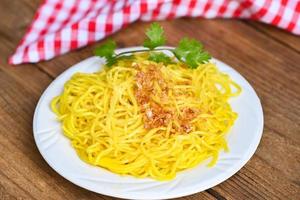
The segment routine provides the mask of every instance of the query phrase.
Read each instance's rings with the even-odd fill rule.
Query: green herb
[[[193,39],[183,38],[179,43],[178,47],[173,51],[176,58],[180,61],[185,63],[191,68],[197,68],[199,64],[202,64],[208,62],[211,57],[207,52],[203,50],[203,45],[199,42]]]
[[[114,52],[116,48],[116,43],[114,41],[110,40],[107,41],[107,42],[100,46],[95,49],[94,52],[95,55],[98,56],[106,58],[107,63],[105,63],[109,66],[112,66],[115,62],[116,64],[116,56]]]
[[[161,52],[151,52],[149,58],[147,59],[158,63],[160,63],[161,62],[165,64],[166,65],[171,63],[171,58],[165,54]]]
[[[110,40],[105,43],[101,46],[95,49],[95,55],[106,58],[107,66],[112,66],[117,62],[122,59],[133,59],[134,55],[126,55],[138,52],[149,52],[148,60],[150,60],[159,63],[161,62],[167,65],[168,64],[172,63],[172,59],[169,56],[162,52],[157,52],[155,51],[167,50],[171,52],[177,58],[179,62],[185,63],[188,67],[193,69],[198,67],[201,64],[205,63],[209,61],[211,57],[211,55],[203,49],[203,45],[198,41],[194,39],[185,38],[180,41],[178,47],[171,49],[162,47],[158,49],[156,48],[165,44],[166,38],[165,40],[164,32],[163,28],[157,23],[152,23],[149,29],[147,29],[146,34],[147,37],[144,42],[144,46],[148,49],[134,50],[115,54],[116,45],[114,41]]]
[[[159,46],[161,46],[165,44],[165,40],[164,31],[162,27],[157,23],[152,23],[149,29],[147,29],[146,33],[147,39],[145,39],[144,43],[144,47],[149,48],[151,50]]]

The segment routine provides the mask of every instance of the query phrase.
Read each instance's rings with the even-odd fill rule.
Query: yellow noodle
[[[131,175],[137,177],[149,177],[159,180],[169,180],[175,177],[177,172],[197,165],[207,159],[211,157],[210,167],[217,162],[219,151],[228,149],[225,136],[236,120],[237,114],[233,112],[228,102],[229,98],[237,95],[241,92],[241,88],[231,80],[229,76],[220,72],[213,63],[203,64],[196,69],[190,69],[178,63],[166,65],[159,64],[145,60],[145,55],[136,54],[135,64],[127,60],[119,61],[117,65],[92,74],[80,73],[74,74],[70,80],[65,83],[63,93],[59,96],[52,99],[51,108],[61,122],[64,134],[71,140],[71,144],[76,150],[81,159],[91,164],[105,168],[113,172],[124,175]],[[154,100],[165,108],[172,108],[178,116],[182,115],[181,110],[186,107],[199,109],[201,113],[191,122],[193,128],[189,133],[174,132],[174,127],[181,126],[175,121],[170,123],[165,127],[149,129],[144,129],[143,114],[135,96],[136,84],[135,77],[138,71],[136,64],[145,68],[150,65],[158,67],[170,89],[168,93],[169,102],[160,102],[159,94],[161,93],[159,85],[154,85],[156,93],[151,94]]]

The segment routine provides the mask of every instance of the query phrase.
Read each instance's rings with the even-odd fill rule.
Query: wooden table
[[[181,199],[300,199],[300,83],[300,38],[275,28],[258,23],[235,20],[179,19],[161,22],[168,36],[169,45],[175,45],[181,37],[188,36],[201,40],[212,55],[230,65],[240,72],[253,86],[257,92],[262,102],[265,120],[264,133],[260,144],[254,156],[241,170],[228,180],[219,185],[200,193],[189,196]],[[35,64],[26,64],[14,67],[7,64],[7,58],[13,51],[24,33],[27,26],[30,22],[39,2],[38,0],[26,0],[20,1],[14,0],[1,0],[0,5],[0,133],[0,199],[114,199],[82,189],[66,180],[49,167],[36,148],[32,132],[32,119],[34,110],[41,93],[55,77],[72,65],[92,55],[92,51],[96,44],[55,58],[50,61],[42,62]],[[111,36],[121,47],[139,45],[144,39],[144,30],[150,23],[138,22]]]

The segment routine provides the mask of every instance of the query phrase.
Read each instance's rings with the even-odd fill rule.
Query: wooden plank
[[[257,30],[263,33],[277,41],[291,48],[300,53],[300,40],[298,35],[295,35],[288,32],[282,29],[277,28],[273,26],[265,24],[259,22],[252,21],[246,23],[250,25],[253,27]]]
[[[162,22],[170,39],[168,44],[175,45],[182,36],[190,36],[202,40],[213,55],[234,67],[246,77],[255,88],[262,100],[265,116],[265,129],[262,141],[255,155],[241,171],[227,181],[207,191],[180,199],[255,199],[290,199],[297,198],[299,194],[299,146],[300,137],[299,132],[300,100],[298,91],[299,85],[299,54],[288,46],[273,40],[244,23],[237,21],[215,20],[210,21],[196,19],[192,20],[181,19],[173,21]],[[47,62],[43,62],[37,65],[23,65],[19,68],[10,68],[4,61],[0,61],[0,180],[0,198],[48,199],[115,199],[110,197],[102,196],[78,187],[64,179],[51,169],[42,158],[36,148],[33,140],[31,127],[34,108],[41,93],[54,77],[72,65],[90,56],[95,45],[87,47],[59,57]],[[0,52],[3,57],[8,57],[23,34],[27,25],[31,20],[38,1],[16,1],[2,0],[0,4],[0,17],[5,20],[0,20]],[[138,22],[112,36],[120,45],[120,47],[138,45],[143,41],[143,30],[150,24]],[[300,41],[296,38],[291,40],[296,43]],[[49,74],[46,74],[39,70],[43,70]]]
[[[35,10],[37,8],[39,0],[34,0],[30,1],[30,0],[21,1],[1,0],[0,5],[1,5],[0,10],[1,10],[0,14],[0,18],[2,19],[0,22],[0,36],[10,40],[14,45],[15,46],[19,43],[20,39],[24,36],[25,31],[30,23],[32,21]],[[12,49],[11,52],[9,53],[12,53]],[[31,2],[31,4],[28,3]]]
[[[216,195],[213,195],[208,192],[201,192],[203,193],[199,193],[192,195],[186,196],[184,197],[172,199],[175,200],[215,200],[218,198],[214,197]]]
[[[264,162],[268,163],[268,165],[273,167],[280,172],[281,176],[283,176],[287,179],[294,183],[299,185],[300,173],[294,173],[300,170],[300,147],[298,141],[287,139],[282,133],[278,134],[278,132],[272,127],[267,124],[265,125],[264,134],[261,143],[260,147],[256,153]]]
[[[227,181],[213,188],[220,193],[227,199],[246,199],[298,199],[300,192],[300,186],[287,180],[284,175],[277,175],[281,173],[273,167],[269,165],[259,156],[254,156],[248,163],[245,168],[244,166],[234,177]],[[256,173],[259,171],[261,173]]]

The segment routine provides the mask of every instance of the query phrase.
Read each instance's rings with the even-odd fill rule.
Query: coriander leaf
[[[110,67],[110,66],[114,65],[117,61],[118,60],[114,57],[106,57],[106,65]]]
[[[162,27],[157,23],[152,23],[149,29],[147,29],[146,33],[147,39],[145,39],[144,43],[144,47],[149,48],[151,50],[159,46],[161,46],[165,44],[165,40],[164,31]]]
[[[191,52],[201,51],[203,49],[203,45],[199,42],[194,39],[184,38],[181,40],[180,41],[178,46],[174,51],[175,55],[181,57],[179,58],[183,58],[185,57]]]
[[[199,64],[202,64],[207,62],[211,57],[209,53],[203,50],[203,45],[199,42],[197,40],[185,38],[180,41],[178,46],[173,52],[176,58],[180,61],[185,63],[191,68],[197,68]]]
[[[98,47],[94,50],[94,54],[97,56],[103,57],[107,58],[105,57],[112,57],[114,56],[114,52],[116,47],[116,43],[114,41],[110,40],[109,40],[102,45]]]
[[[104,57],[106,58],[106,61],[108,66],[112,66],[116,61],[115,57],[115,53],[114,52],[116,47],[116,43],[114,41],[110,40],[107,41],[107,42],[102,45],[98,47],[94,50],[94,54],[97,56]]]
[[[148,59],[149,60],[159,63],[161,62],[165,64],[170,64],[171,62],[171,61],[170,57],[165,54],[161,52],[157,53],[153,52],[151,53],[150,54],[150,55]]]

